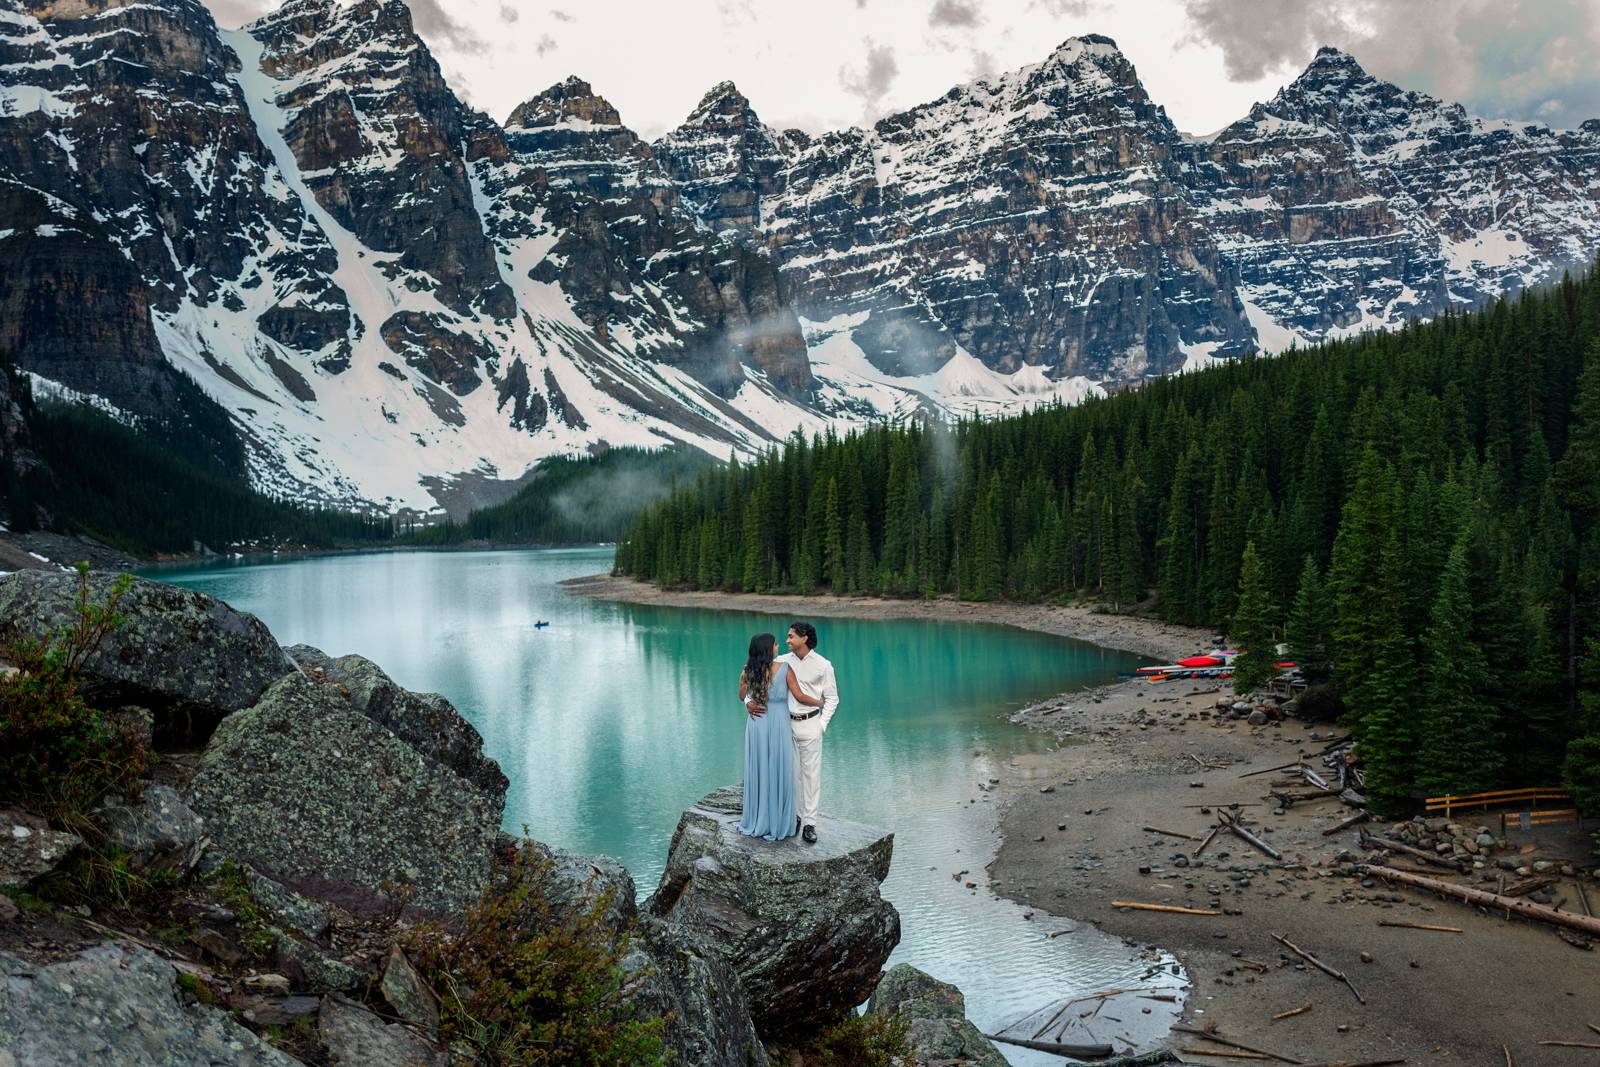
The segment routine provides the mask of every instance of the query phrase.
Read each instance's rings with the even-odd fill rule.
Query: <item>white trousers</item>
[[[818,818],[822,778],[821,763],[823,733],[819,716],[803,722],[791,724],[795,749],[796,811],[802,825],[816,825]]]

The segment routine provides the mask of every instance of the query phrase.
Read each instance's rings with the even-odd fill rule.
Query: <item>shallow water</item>
[[[658,880],[679,813],[699,796],[740,778],[744,716],[736,695],[737,676],[752,632],[783,633],[791,619],[745,613],[613,604],[573,596],[557,584],[564,579],[609,570],[610,549],[476,552],[396,552],[160,569],[150,576],[204,590],[262,618],[282,644],[310,643],[335,656],[358,651],[410,689],[442,692],[475,724],[511,781],[504,825],[572,850],[614,854],[632,870],[642,897]],[[971,1019],[988,1032],[1062,997],[1139,983],[1152,962],[1089,926],[1051,940],[1045,933],[1075,924],[1024,916],[1024,909],[989,893],[985,868],[997,844],[995,803],[977,783],[1020,773],[1005,768],[1008,757],[1054,743],[1007,721],[1008,712],[1047,695],[1111,680],[1138,661],[1123,653],[1014,629],[944,621],[818,619],[819,647],[837,667],[842,705],[825,739],[823,810],[894,830],[896,853],[883,893],[901,912],[903,939],[891,962],[911,963],[964,990]],[[1057,1057],[1006,1047],[1015,1064],[1060,1064]]]

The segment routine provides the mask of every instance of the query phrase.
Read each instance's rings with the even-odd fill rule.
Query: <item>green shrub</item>
[[[909,1018],[898,1014],[867,1014],[851,1016],[822,1035],[806,1058],[808,1067],[893,1067],[911,1052],[908,1038]]]
[[[459,924],[426,923],[415,928],[407,944],[421,973],[441,999],[441,1037],[446,1043],[462,1038],[479,1049],[485,1062],[497,1065],[546,1065],[583,1063],[587,1067],[652,1067],[666,1062],[660,1034],[665,1021],[636,1019],[628,1003],[638,980],[626,977],[620,965],[629,948],[629,935],[611,930],[603,921],[612,893],[602,893],[573,915],[560,915],[550,906],[551,862],[527,857],[519,850],[504,884],[488,889]]]
[[[55,821],[77,822],[106,791],[131,792],[149,756],[140,741],[117,729],[78,695],[81,667],[107,634],[125,621],[116,608],[132,583],[131,575],[121,575],[104,605],[90,603],[87,564],[79,564],[77,602],[72,620],[46,639],[21,641],[11,648],[17,672],[0,680],[0,796],[34,806]]]

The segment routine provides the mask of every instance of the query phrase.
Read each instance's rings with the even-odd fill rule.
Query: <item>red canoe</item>
[[[1179,666],[1193,668],[1209,667],[1222,665],[1224,661],[1221,657],[1211,656],[1196,656],[1176,661]]]

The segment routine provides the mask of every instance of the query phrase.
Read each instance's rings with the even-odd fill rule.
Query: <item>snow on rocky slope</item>
[[[590,85],[571,77],[533,95],[501,124],[465,106],[448,87],[401,0],[292,0],[242,31],[222,33],[198,0],[0,0],[0,345],[49,386],[136,415],[169,413],[186,402],[180,369],[232,414],[247,440],[251,478],[268,490],[325,503],[456,510],[504,496],[539,457],[601,445],[684,443],[719,455],[753,452],[784,436],[875,419],[1005,413],[1243,352],[1386,326],[1545,280],[1600,250],[1600,123],[1575,131],[1478,120],[1453,106],[1369,78],[1350,57],[1326,49],[1296,82],[1208,141],[1182,137],[1108,38],[1072,38],[1039,64],[966,86],[874,126],[816,137],[768,128],[730,82],[713,87],[681,127],[650,145]]]

